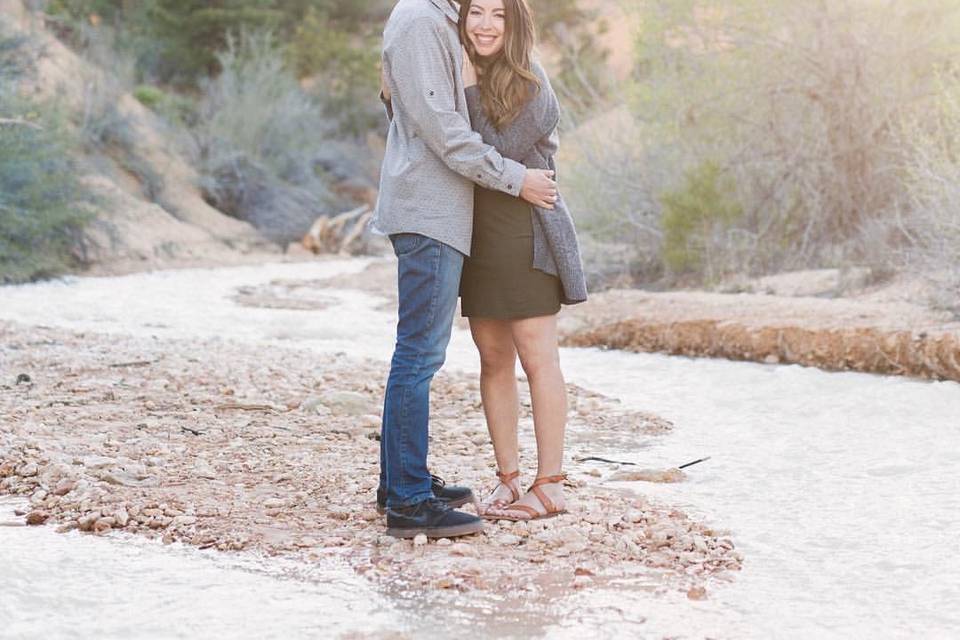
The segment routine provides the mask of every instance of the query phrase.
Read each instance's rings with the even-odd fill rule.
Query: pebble
[[[49,513],[42,511],[30,511],[26,516],[26,523],[29,525],[41,525],[45,523],[50,517]]]
[[[121,507],[115,512],[114,517],[117,524],[121,527],[126,527],[130,520],[130,516],[125,508]]]
[[[25,478],[29,477],[36,476],[38,472],[38,465],[34,463],[27,463],[22,466],[19,471],[19,475]]]
[[[478,557],[478,552],[474,546],[461,542],[451,544],[450,551],[451,555],[466,557]]]
[[[707,591],[704,587],[700,586],[696,586],[691,588],[687,591],[687,595],[688,599],[696,601],[701,601],[707,599]]]
[[[63,496],[70,492],[77,486],[77,481],[70,479],[61,479],[54,489],[53,493],[59,496]]]
[[[413,542],[415,546],[421,546],[426,545],[428,540],[426,535],[421,533],[415,537]]]

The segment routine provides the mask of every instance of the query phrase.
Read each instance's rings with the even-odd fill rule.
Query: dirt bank
[[[573,513],[547,523],[490,525],[485,534],[456,542],[444,541],[422,545],[388,538],[373,504],[377,475],[379,407],[387,364],[345,357],[320,357],[291,350],[242,346],[219,341],[130,338],[8,324],[0,324],[0,492],[30,497],[29,520],[106,535],[118,529],[150,537],[225,550],[292,556],[306,561],[334,555],[377,584],[425,593],[471,591],[483,598],[513,587],[554,594],[628,578],[700,597],[707,580],[739,570],[741,558],[728,537],[674,509],[613,488],[605,482],[618,470],[612,466],[571,463],[567,490]],[[482,417],[476,380],[463,374],[446,374],[436,380],[431,466],[450,480],[486,490],[492,483],[494,460]],[[624,410],[614,401],[571,387],[570,459],[589,454],[597,442],[615,442],[628,455],[671,427],[660,418]],[[523,436],[525,484],[531,480],[533,452],[528,398],[524,398]]]
[[[715,357],[771,363],[801,364],[828,370],[847,370],[938,379],[960,380],[960,324],[946,315],[911,302],[881,299],[794,297],[741,293],[676,292],[662,293],[617,290],[594,295],[588,305],[568,310],[562,321],[565,346],[589,346],[702,357]]]
[[[897,282],[876,287],[863,286],[844,295],[837,289],[842,280],[835,269],[762,278],[751,285],[739,285],[771,293],[718,293],[702,291],[651,292],[619,289],[592,294],[588,303],[564,308],[560,315],[561,340],[565,346],[610,348],[698,357],[713,357],[769,363],[798,364],[839,371],[846,370],[937,379],[960,380],[960,324],[949,313],[937,311],[923,304],[926,295],[912,283]],[[341,276],[319,282],[315,285],[354,288],[387,298],[395,306],[395,265],[391,260],[373,262],[361,276]],[[457,318],[459,326],[466,326],[465,319]]]

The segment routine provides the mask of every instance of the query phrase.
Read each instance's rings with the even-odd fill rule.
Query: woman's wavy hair
[[[478,85],[484,110],[487,116],[498,129],[502,129],[516,118],[532,96],[532,92],[540,87],[539,79],[532,69],[533,54],[536,41],[536,31],[532,12],[526,0],[503,0],[505,11],[504,46],[499,53],[489,57],[478,56],[466,32],[467,17],[472,4],[471,0],[462,0],[460,8],[460,38],[478,71]]]

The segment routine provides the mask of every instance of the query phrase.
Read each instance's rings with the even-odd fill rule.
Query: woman
[[[556,316],[562,304],[576,304],[587,297],[574,226],[561,197],[552,211],[536,209],[518,198],[476,186],[472,254],[465,264],[461,282],[462,314],[470,320],[471,333],[481,356],[481,396],[498,466],[499,484],[481,504],[481,514],[488,519],[530,520],[551,517],[566,511],[563,493],[563,445],[567,409],[566,388],[559,362]],[[541,66],[532,59],[536,31],[526,0],[465,0],[461,4],[460,31],[465,50],[462,74],[473,127],[500,153],[531,168],[554,169],[560,106]],[[515,368],[518,355],[529,382],[538,452],[537,475],[528,493],[521,496],[518,442],[519,401]]]

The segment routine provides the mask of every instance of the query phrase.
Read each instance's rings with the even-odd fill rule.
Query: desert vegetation
[[[723,0],[648,0],[610,5],[582,0],[534,0],[543,54],[564,106],[565,157],[560,178],[581,229],[588,271],[594,288],[617,284],[658,288],[722,283],[735,276],[755,276],[794,269],[868,267],[881,277],[907,271],[933,282],[938,306],[957,310],[960,291],[957,182],[960,132],[959,8],[948,0],[913,3]],[[248,222],[281,246],[300,238],[316,217],[344,212],[373,199],[385,121],[376,97],[380,31],[392,4],[389,0],[160,0],[148,4],[119,0],[53,0],[37,3],[44,26],[105,74],[89,84],[82,113],[68,118],[75,127],[4,127],[0,135],[55,139],[86,154],[111,156],[142,184],[145,198],[163,205],[164,172],[143,158],[120,97],[131,94],[165,126],[164,139],[191,163],[204,199],[219,211]],[[627,72],[612,72],[611,55],[630,61]],[[0,116],[10,118],[23,109],[5,103]],[[5,44],[6,60],[18,58]]]
[[[73,134],[65,125],[65,118],[56,105],[34,103],[23,99],[12,89],[23,59],[16,54],[26,44],[18,39],[0,36],[0,282],[19,282],[56,274],[75,266],[77,261],[72,249],[78,231],[90,216],[84,205],[85,195],[76,178],[76,172],[69,151],[76,142]]]
[[[725,0],[711,2],[650,0],[633,6],[637,29],[634,71],[602,118],[620,109],[617,125],[626,135],[610,136],[608,126],[593,134],[576,169],[577,185],[604,185],[571,191],[579,209],[589,214],[584,226],[602,239],[630,238],[636,280],[711,283],[733,274],[760,274],[801,268],[867,266],[880,270],[915,269],[956,283],[956,185],[958,6],[952,2],[884,3],[867,0],[776,2]]]

